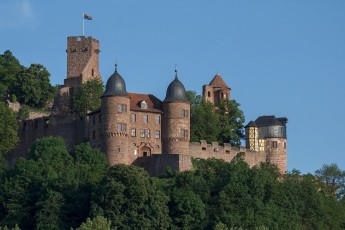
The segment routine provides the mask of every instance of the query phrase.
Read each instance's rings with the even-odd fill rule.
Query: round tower
[[[258,118],[255,122],[259,127],[259,138],[264,139],[265,143],[266,161],[268,163],[275,164],[278,168],[281,173],[285,173],[287,169],[287,145],[286,128],[287,118],[283,117],[284,118],[276,118],[273,116],[263,116]]]
[[[120,163],[125,164],[129,164],[128,151],[128,139],[129,119],[130,99],[126,90],[125,81],[117,71],[117,65],[115,65],[115,71],[113,75],[109,78],[107,82],[105,91],[101,97],[101,107],[102,125],[103,139],[102,146],[102,150],[106,153],[109,165],[112,165]]]
[[[162,145],[164,154],[178,154],[189,155],[190,126],[190,104],[186,96],[186,92],[184,86],[178,79],[177,75],[177,71],[175,69],[175,78],[169,85],[167,89],[166,96],[162,104],[163,109],[162,128]]]

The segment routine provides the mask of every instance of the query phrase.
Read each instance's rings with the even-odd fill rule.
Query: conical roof
[[[177,101],[188,102],[184,85],[180,82],[177,76],[177,72],[175,71],[176,73],[175,78],[169,85],[167,89],[166,96],[163,102],[170,102]]]
[[[109,78],[106,84],[106,88],[105,91],[102,96],[128,96],[128,94],[126,90],[126,85],[124,80],[121,75],[117,72],[117,65],[115,65],[115,72]]]
[[[209,85],[213,87],[220,88],[226,88],[230,89],[230,88],[225,82],[222,78],[220,74],[218,72],[211,81]]]

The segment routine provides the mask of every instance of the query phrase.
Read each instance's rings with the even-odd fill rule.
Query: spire
[[[177,64],[175,64],[175,80],[178,80],[177,71]]]
[[[116,59],[115,68],[115,73],[117,73],[117,68],[118,66],[117,61]]]

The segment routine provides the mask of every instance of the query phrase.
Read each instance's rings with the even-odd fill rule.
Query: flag
[[[92,20],[92,16],[88,15],[84,13],[83,15],[84,19],[91,20]]]

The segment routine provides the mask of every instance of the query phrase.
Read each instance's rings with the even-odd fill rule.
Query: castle
[[[204,141],[196,143],[190,142],[190,105],[183,85],[179,79],[176,70],[175,78],[167,87],[165,99],[162,101],[153,95],[127,92],[125,80],[118,72],[116,64],[114,72],[107,81],[105,90],[101,98],[101,107],[82,118],[72,112],[73,104],[72,97],[75,89],[88,80],[101,79],[99,68],[99,41],[90,37],[79,36],[67,38],[67,77],[64,81],[64,85],[60,86],[58,99],[55,105],[56,112],[48,116],[21,122],[19,132],[20,142],[15,151],[15,157],[26,156],[27,150],[36,139],[46,136],[62,136],[69,148],[87,139],[93,147],[101,149],[106,155],[109,165],[120,163],[137,165],[144,168],[152,175],[160,175],[164,173],[167,167],[180,171],[190,170],[192,166],[191,158],[219,158],[229,162],[241,151],[245,160],[251,166],[264,162],[275,164],[283,174],[286,170],[286,127],[287,119],[270,116],[262,116],[250,122],[245,126],[246,138],[246,147],[232,147],[228,144],[220,145],[216,142],[209,144]],[[217,73],[208,85],[203,85],[203,96],[205,100],[216,104],[223,99],[231,99],[230,88],[224,81],[221,76]]]

